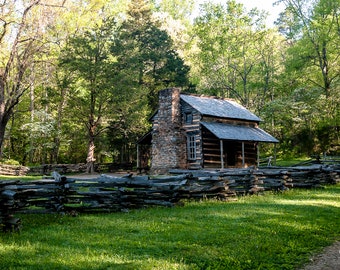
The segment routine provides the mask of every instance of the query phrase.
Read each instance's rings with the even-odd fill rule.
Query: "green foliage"
[[[23,228],[20,234],[0,234],[1,243],[0,248],[0,267],[10,269],[26,268],[35,269],[47,268],[62,269],[231,269],[297,269],[309,261],[310,256],[321,251],[326,246],[339,239],[340,229],[338,216],[340,207],[340,185],[317,190],[296,190],[278,194],[267,194],[263,196],[244,196],[233,202],[222,202],[213,200],[198,202],[188,202],[182,207],[135,210],[128,213],[82,214],[76,217],[55,215],[22,215]]]
[[[183,61],[173,47],[173,43],[169,34],[165,31],[160,29],[158,22],[153,20],[152,16],[151,7],[143,0],[132,2],[128,11],[128,16],[118,30],[118,35],[113,44],[112,51],[117,58],[117,64],[120,73],[125,75],[122,87],[131,88],[139,88],[145,90],[144,95],[148,96],[149,104],[153,111],[156,107],[158,90],[172,86],[183,87],[188,85],[188,75],[189,67],[185,65]]]
[[[325,95],[329,98],[331,89],[334,87],[333,83],[340,77],[339,68],[337,64],[339,56],[338,44],[340,39],[338,33],[339,25],[337,11],[340,7],[339,1],[326,0],[312,1],[282,0],[286,5],[287,9],[291,11],[295,19],[301,25],[296,32],[297,38],[294,42],[294,46],[288,51],[291,56],[287,62],[287,71],[295,70],[304,71],[302,80],[305,85],[319,86],[323,90]]]
[[[243,5],[231,0],[221,4],[206,2],[201,6],[198,14],[193,15],[195,1],[178,1],[116,0],[112,1],[96,0],[63,1],[63,9],[54,5],[40,5],[36,2],[28,11],[29,16],[20,24],[20,15],[11,1],[5,1],[1,16],[0,33],[1,52],[0,89],[2,86],[5,112],[1,112],[0,139],[2,156],[17,160],[22,164],[68,162],[84,162],[88,154],[87,145],[91,139],[96,147],[96,159],[101,160],[118,160],[133,161],[135,157],[135,140],[149,130],[148,118],[157,107],[157,94],[160,89],[174,86],[181,87],[186,91],[236,99],[263,119],[261,127],[280,139],[278,154],[282,157],[304,156],[323,153],[338,155],[340,151],[339,129],[340,125],[339,0],[279,0],[286,8],[277,21],[277,28],[268,29],[264,25],[265,13],[259,9],[246,10]],[[16,33],[22,35],[19,43],[14,37]],[[14,57],[8,59],[12,47]],[[19,25],[26,25],[20,33]],[[5,130],[4,143],[1,139]]]
[[[208,3],[203,6],[202,13],[196,20],[194,26],[194,32],[197,37],[197,45],[199,49],[193,56],[193,64],[199,66],[195,72],[195,77],[199,78],[199,88],[206,93],[236,99],[242,104],[253,111],[260,111],[264,102],[273,95],[273,86],[276,73],[280,68],[278,50],[273,49],[282,47],[280,37],[272,31],[267,30],[263,28],[263,20],[266,16],[257,10],[246,12],[243,5],[239,4],[234,1],[227,1],[226,5]]]
[[[263,116],[268,119],[272,119],[275,124],[274,128],[268,125],[266,130],[270,130],[276,137],[280,139],[279,150],[279,154],[283,157],[291,157],[305,155],[309,156],[315,154],[321,154],[325,153],[335,155],[339,153],[338,148],[332,146],[339,144],[338,130],[339,122],[334,116],[339,113],[339,105],[334,103],[338,98],[333,99],[333,97],[326,98],[321,88],[315,88],[309,89],[301,88],[294,91],[288,96],[281,100],[277,99],[270,103],[267,103],[262,112]]]
[[[104,118],[109,117],[110,108],[115,92],[115,72],[114,65],[115,61],[114,57],[110,52],[110,45],[114,37],[115,32],[115,22],[110,18],[102,20],[101,24],[92,29],[86,31],[69,39],[66,47],[63,51],[60,57],[60,67],[68,71],[73,78],[73,95],[69,102],[72,107],[73,116],[83,123],[86,127],[88,144],[88,150],[86,159],[88,163],[93,163],[95,159],[94,157],[95,139],[103,132],[103,127],[102,123]]]
[[[180,0],[176,0],[170,1],[166,0],[162,0],[160,1],[156,1],[157,9],[161,11],[162,12],[166,12],[171,15],[172,18],[176,20],[188,20],[193,11],[195,1],[191,0],[184,1]]]
[[[10,159],[2,159],[1,161],[0,159],[0,164],[13,165],[20,165],[20,162],[16,160]]]

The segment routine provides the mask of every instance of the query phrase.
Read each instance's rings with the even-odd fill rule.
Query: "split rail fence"
[[[169,172],[175,176],[167,176],[151,179],[147,176],[134,176],[130,174],[123,177],[114,177],[105,175],[92,179],[79,179],[62,176],[55,172],[47,179],[32,181],[24,181],[6,180],[0,181],[0,223],[5,231],[14,230],[20,227],[21,220],[14,215],[18,213],[52,213],[107,212],[128,211],[129,209],[142,208],[156,205],[161,206],[173,206],[181,203],[185,200],[195,199],[214,198],[227,201],[236,199],[238,195],[253,194],[269,190],[284,190],[290,188],[317,188],[327,184],[335,184],[340,182],[340,165],[326,166],[315,165],[306,167],[252,169],[254,168],[217,171],[192,171],[174,170]]]

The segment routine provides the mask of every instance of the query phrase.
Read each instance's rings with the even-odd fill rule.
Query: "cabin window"
[[[193,120],[193,116],[192,113],[185,113],[184,116],[186,125],[187,124],[192,124]]]
[[[188,160],[196,160],[196,136],[192,135],[193,136],[188,136],[187,139],[188,157]]]

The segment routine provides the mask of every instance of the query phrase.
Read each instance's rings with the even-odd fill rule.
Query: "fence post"
[[[20,227],[21,221],[19,218],[15,218],[13,214],[14,214],[15,204],[15,197],[17,193],[15,191],[7,189],[1,192],[0,197],[1,204],[0,207],[0,223],[3,227],[3,232],[8,232],[19,231]]]

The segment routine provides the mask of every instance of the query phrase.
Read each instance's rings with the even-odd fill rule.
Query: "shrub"
[[[2,160],[1,159],[0,164],[13,165],[19,165],[21,164],[17,161],[12,159],[5,159],[7,160]]]

